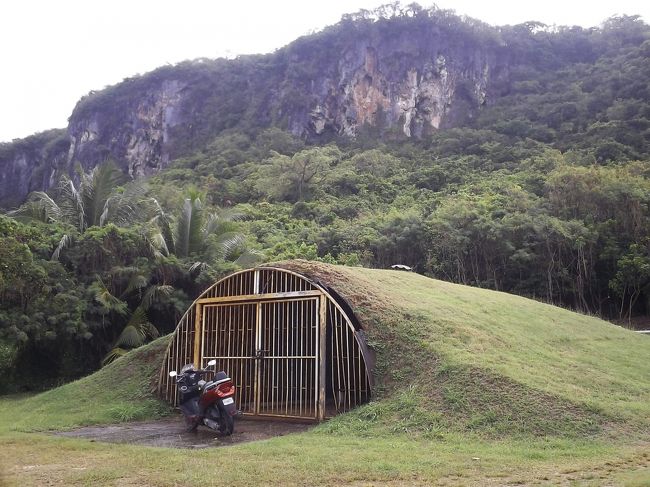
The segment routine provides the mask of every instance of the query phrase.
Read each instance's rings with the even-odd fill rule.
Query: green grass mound
[[[374,401],[318,427],[320,432],[374,436],[401,433],[435,439],[458,434],[499,438],[523,438],[546,436],[577,438],[644,436],[650,426],[650,339],[597,319],[513,295],[433,280],[413,273],[333,266],[301,260],[276,264],[302,273],[335,289],[353,308],[377,357]],[[154,418],[169,412],[170,407],[156,398],[155,391],[160,367],[169,338],[165,337],[130,353],[92,375],[50,391],[18,401],[11,399],[0,400],[0,425],[2,429],[30,431],[71,428],[75,426]]]
[[[153,418],[169,413],[171,407],[157,398],[155,394],[160,368],[169,340],[169,335],[128,353],[91,375],[54,389],[17,401],[10,397],[0,400],[0,430],[37,431],[71,428],[84,425],[110,423]]]
[[[622,437],[647,432],[650,422],[650,339],[598,319],[514,295],[453,284],[406,272],[343,267],[303,261],[275,264],[300,272],[335,289],[353,308],[377,354],[375,401],[322,426],[325,431],[379,435],[394,431],[436,437],[450,431],[497,437],[557,436],[583,438],[601,435]]]

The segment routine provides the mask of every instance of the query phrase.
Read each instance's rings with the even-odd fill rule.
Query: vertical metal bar
[[[293,374],[294,370],[291,358],[293,347],[293,326],[296,304],[294,301],[288,301],[284,306],[286,315],[285,321],[287,336],[287,350],[285,354],[285,360],[287,368],[287,383],[286,398],[287,398],[285,406],[286,413],[284,414],[290,415],[293,402]],[[287,286],[290,286],[289,280],[289,276],[287,276]]]
[[[260,292],[260,271],[255,269],[254,274],[253,293],[254,294],[259,294]]]
[[[268,380],[268,407],[272,410],[275,403],[275,365],[275,360],[272,358],[267,368]],[[269,324],[269,333],[266,345],[269,351],[269,355],[275,356],[275,336],[276,318],[275,315]]]
[[[328,301],[328,317],[327,315],[329,334],[328,338],[329,354],[329,364],[330,380],[332,391],[332,397],[335,409],[336,407],[336,392],[334,376],[335,376],[335,368],[336,364],[334,356],[334,345],[335,321],[334,323],[335,316],[332,310],[332,304]],[[327,396],[326,401],[327,403]]]
[[[326,365],[325,361],[326,351],[326,320],[327,316],[326,309],[326,300],[324,295],[321,295],[318,300],[320,310],[318,322],[318,357],[316,370],[318,370],[318,409],[317,407],[319,421],[323,421],[325,416],[325,393]]]
[[[215,340],[214,348],[216,356],[224,357],[228,355],[226,347],[227,345],[227,333],[226,328],[231,310],[232,310],[232,306],[228,305],[215,306],[214,321],[213,323]],[[221,358],[219,365],[221,369],[225,369],[225,364]]]
[[[292,355],[295,356],[299,356],[299,346],[298,342],[299,338],[299,327],[304,319],[305,305],[304,301],[296,301],[296,311],[292,321],[292,334],[293,338]],[[299,390],[300,380],[299,371],[300,373],[299,364],[305,359],[299,358],[301,359],[292,359],[292,382],[292,394],[293,414],[298,414],[299,406]]]
[[[285,399],[285,413],[283,414],[288,415],[289,396],[289,365],[288,361],[289,347],[289,334],[288,320],[289,322],[288,314],[288,310],[285,309],[283,328],[284,328],[286,340],[284,356],[283,361],[285,365],[285,389],[284,393]],[[286,284],[286,273],[284,277]]]
[[[337,387],[335,392],[337,397],[337,402],[339,409],[339,411],[343,410],[342,398],[343,388],[342,378],[343,370],[342,371],[343,364],[343,360],[341,348],[342,348],[341,325],[341,318],[340,314],[337,309],[336,316],[336,338],[337,360],[336,359],[337,367]]]
[[[280,396],[280,386],[279,375],[280,365],[277,359],[271,358],[268,364],[268,371],[270,395],[267,410],[270,414],[274,414],[278,412],[278,403]],[[279,356],[278,349],[278,329],[280,318],[278,315],[277,304],[267,303],[270,317],[269,326],[270,335],[268,346],[270,356],[273,357]],[[268,289],[272,289],[274,276],[272,272],[266,272],[265,277]]]
[[[264,412],[268,414],[273,414],[275,405],[272,398],[273,376],[274,359],[270,358],[272,354],[271,349],[272,335],[278,319],[276,306],[271,303],[267,303],[266,306],[267,318],[265,322],[266,333],[265,334],[266,339],[263,344],[263,352],[264,359],[261,360],[265,376],[265,382],[264,387],[267,393],[267,398],[264,409]]]
[[[227,352],[226,356],[230,357],[234,355],[233,354],[231,349],[232,327],[233,318],[233,314],[239,306],[238,304],[234,306],[228,306],[227,333],[227,344],[226,348]]]
[[[264,363],[264,375],[262,384],[260,385],[264,390],[264,408],[268,409],[269,405],[273,405],[273,362]],[[263,303],[259,305],[262,306],[263,311],[262,315],[264,318],[264,324],[262,345],[262,349],[268,348],[270,343],[271,343],[273,331],[273,319],[269,310],[269,303]],[[257,362],[261,364],[263,360],[257,360]]]
[[[346,323],[345,327],[346,331],[345,336],[346,343],[345,347],[346,355],[346,381],[347,397],[346,410],[350,410],[351,400],[351,379],[350,374],[352,367],[350,360],[349,328]]]
[[[299,361],[300,365],[299,372],[300,370],[298,386],[300,387],[299,394],[299,415],[302,416],[303,414],[303,387],[306,387],[305,378],[305,374],[304,374],[306,367],[302,367],[305,363],[306,359],[304,357],[306,354],[304,343],[305,336],[304,329],[306,321],[304,319],[300,321],[300,325],[298,333],[299,335],[298,342],[299,340],[299,355],[302,357]]]
[[[217,356],[217,347],[218,339],[216,326],[217,328],[219,321],[219,315],[221,311],[221,308],[216,306],[210,307],[205,306],[205,311],[208,316],[207,323],[207,328],[203,332],[205,341],[207,342],[207,356]],[[206,356],[205,350],[202,357]]]
[[[357,379],[356,383],[357,395],[357,400],[355,403],[355,407],[359,405],[362,400],[362,367],[361,352],[357,341],[353,334],[354,341],[354,345],[357,359]]]
[[[259,364],[259,360],[255,360],[255,380],[254,384],[255,404],[254,413],[259,415],[260,407],[260,391],[259,389],[261,369]],[[255,349],[257,350],[261,349],[261,325],[262,311],[261,304],[257,302],[255,333],[255,341],[256,345]]]
[[[242,389],[244,382],[244,359],[240,359],[239,364],[239,371],[236,390],[239,408],[243,403],[243,393]],[[244,354],[244,331],[249,318],[248,313],[244,312],[242,317],[242,321],[240,324],[240,328],[241,332],[240,337],[240,343],[238,349],[238,356],[243,358]],[[246,310],[250,307],[248,304],[244,306]]]
[[[202,327],[202,305],[197,304],[195,313],[195,326],[194,349],[194,365],[196,368],[200,368],[200,363],[201,357],[199,356],[201,343]]]
[[[318,413],[317,392],[318,388],[316,378],[318,364],[316,343],[318,330],[316,325],[320,317],[320,303],[318,299],[310,301],[311,314],[313,314],[305,324],[306,338],[309,344],[306,351],[306,355],[310,356],[315,358],[306,359],[306,377],[308,385],[305,391],[305,399],[307,403],[305,413],[306,416],[317,417]]]

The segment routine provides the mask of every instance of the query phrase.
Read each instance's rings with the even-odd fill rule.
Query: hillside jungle
[[[650,27],[634,16],[606,20],[599,28],[550,28],[534,22],[501,30],[518,49],[518,62],[508,92],[453,128],[442,129],[427,137],[409,139],[378,124],[361,128],[356,138],[333,136],[316,144],[279,128],[259,126],[253,119],[214,134],[210,140],[151,178],[130,181],[109,159],[91,172],[65,177],[50,192],[33,192],[24,204],[0,217],[0,392],[45,388],[86,374],[133,348],[170,331],[195,296],[218,277],[240,268],[263,262],[300,258],[350,265],[385,268],[397,263],[411,266],[415,272],[445,280],[518,294],[606,318],[631,327],[644,325],[650,309]]]

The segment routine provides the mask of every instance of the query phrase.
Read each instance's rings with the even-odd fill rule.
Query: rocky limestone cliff
[[[178,108],[183,99],[183,92],[187,87],[187,83],[172,79],[162,81],[130,98],[120,108],[117,121],[113,109],[88,111],[83,117],[72,115],[68,129],[70,144],[68,159],[69,163],[78,162],[86,169],[90,169],[106,158],[111,158],[121,163],[128,174],[134,178],[152,174],[169,163],[170,130],[183,120],[178,115]]]
[[[313,36],[307,36],[272,54],[214,61],[202,60],[165,67],[82,98],[71,115],[65,140],[48,149],[31,144],[29,151],[20,150],[20,141],[0,152],[0,205],[7,206],[21,202],[31,190],[49,188],[61,170],[70,173],[79,165],[86,171],[111,158],[134,178],[156,173],[165,167],[175,158],[198,149],[225,129],[235,128],[252,132],[273,125],[314,141],[340,136],[355,137],[363,127],[374,127],[381,133],[400,134],[404,137],[425,137],[439,128],[458,125],[470,118],[501,89],[507,80],[508,62],[501,46],[489,35],[466,26],[459,32],[460,19],[427,18],[403,18],[341,23]]]
[[[406,137],[423,137],[442,127],[457,125],[459,118],[472,117],[487,100],[493,83],[500,87],[507,74],[507,65],[495,45],[483,46],[469,38],[459,42],[446,36],[444,32],[434,31],[418,26],[419,28],[397,30],[386,36],[371,32],[361,36],[342,50],[330,75],[325,74],[311,83],[309,93],[313,99],[306,119],[299,114],[289,129],[296,134],[320,135],[328,130],[337,134],[354,137],[364,125],[374,126],[381,125],[382,129],[400,133]],[[463,113],[453,113],[454,107],[459,100],[463,101]]]
[[[67,153],[69,145],[69,139],[65,130],[61,129],[54,129],[19,140],[9,144],[0,144],[0,206],[10,208],[20,205],[31,191],[46,190],[55,184],[61,171],[66,171],[68,160]]]

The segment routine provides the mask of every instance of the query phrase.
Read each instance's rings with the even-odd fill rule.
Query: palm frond
[[[192,217],[190,221],[189,229],[188,250],[187,248],[188,255],[200,251],[200,250],[204,244],[204,227],[203,208],[200,198],[191,199],[192,205]]]
[[[87,226],[99,225],[98,226],[102,224],[102,215],[106,214],[105,218],[107,218],[109,201],[114,193],[115,188],[124,182],[125,176],[117,166],[112,161],[108,161],[94,168],[88,177],[83,177],[82,182],[80,185],[83,201],[86,212]]]
[[[183,257],[187,256],[188,252],[190,236],[190,226],[192,215],[192,202],[187,198],[184,202],[182,209],[177,220],[175,244],[176,255]]]
[[[128,315],[128,304],[113,295],[101,279],[97,279],[89,288],[94,291],[96,301],[104,307],[107,312],[113,312],[123,316]]]
[[[61,210],[61,219],[75,226],[81,233],[87,228],[86,215],[83,198],[79,190],[75,186],[73,181],[66,176],[63,176],[59,186],[60,201],[59,206]]]
[[[238,210],[230,208],[221,209],[208,215],[205,226],[205,233],[208,235],[216,233],[221,233],[234,230],[237,227],[235,222],[243,218],[245,214]]]
[[[146,309],[141,305],[136,308],[133,312],[128,322],[127,321],[127,326],[133,326],[140,330],[142,324],[148,322],[148,319],[146,313]]]
[[[121,225],[130,224],[137,221],[143,221],[151,218],[155,213],[155,209],[151,203],[150,199],[145,199],[147,188],[146,182],[139,180],[130,182],[123,187],[121,191],[115,192],[106,200],[104,213],[100,222],[101,225],[111,222]]]
[[[166,242],[160,230],[150,221],[148,224],[142,227],[141,236],[148,249],[149,253],[153,258],[158,259],[164,256],[169,256],[169,250]]]
[[[116,341],[116,347],[122,347],[133,348],[138,347],[144,344],[146,340],[144,332],[140,326],[131,325],[127,324],[122,331],[118,337]]]
[[[150,202],[154,209],[154,217],[149,221],[155,224],[159,230],[160,234],[164,240],[166,250],[168,255],[170,253],[175,253],[175,246],[173,229],[173,218],[166,213],[155,198],[150,198]]]
[[[150,286],[144,294],[141,302],[138,308],[139,310],[141,308],[146,311],[151,305],[155,303],[160,302],[170,297],[174,290],[173,286],[169,285],[154,285]]]
[[[245,237],[243,234],[236,232],[227,232],[222,234],[212,236],[211,242],[214,247],[218,257],[225,260],[234,253],[240,249],[245,242]]]
[[[192,264],[189,268],[189,273],[194,277],[195,277],[202,272],[210,267],[206,262],[201,261],[197,261]]]
[[[151,340],[158,338],[160,336],[160,332],[158,330],[152,323],[148,322],[144,323],[142,327],[147,338]]]
[[[157,250],[159,255],[155,256],[169,256],[170,252],[167,241],[164,236],[162,232],[159,232],[152,235],[152,241],[151,239],[153,249]]]
[[[199,249],[203,243],[203,212],[201,200],[195,194],[191,197],[185,199],[182,210],[177,221],[177,229],[175,241],[176,249],[176,254],[180,257],[185,257]]]
[[[128,295],[134,291],[144,289],[148,285],[148,281],[147,277],[143,274],[138,271],[133,273],[130,278],[126,288],[122,294],[123,297]]]
[[[25,203],[15,210],[8,212],[8,215],[19,219],[24,218],[49,223],[61,220],[61,209],[57,203],[46,193],[41,191],[31,193]]]
[[[249,249],[245,249],[234,261],[234,263],[243,268],[250,267],[259,262],[264,260],[265,256],[262,252],[255,250]]]
[[[61,252],[72,244],[73,240],[70,235],[64,234],[58,244],[51,257],[51,261],[58,261],[60,257]]]
[[[138,347],[144,344],[147,339],[153,339],[159,337],[159,331],[152,323],[148,321],[145,308],[141,305],[134,312],[126,325],[118,337],[115,346],[122,346],[131,348]]]
[[[101,362],[101,366],[105,366],[111,363],[128,352],[128,350],[119,347],[115,347],[105,355]]]

